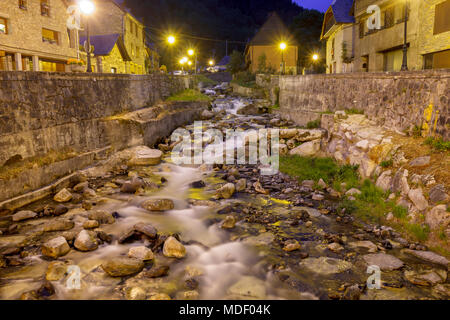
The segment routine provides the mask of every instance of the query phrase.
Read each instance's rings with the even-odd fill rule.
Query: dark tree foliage
[[[305,47],[313,44],[320,46],[319,39],[322,20],[319,12],[304,9],[290,0],[124,0],[124,5],[129,8],[134,15],[143,19],[144,23],[149,27],[148,32],[151,36],[151,41],[158,45],[162,58],[162,63],[165,63],[164,59],[168,57],[168,50],[165,38],[169,32],[180,34],[175,51],[171,54],[181,56],[185,47],[196,47],[200,53],[199,59],[215,58],[217,62],[225,55],[226,45],[224,41],[207,41],[188,37],[184,35],[193,35],[199,37],[220,40],[229,40],[228,47],[228,55],[234,50],[244,51],[246,43],[266,20],[271,12],[276,11],[289,27],[292,23],[292,29],[299,41],[306,41]],[[306,30],[310,19],[310,27],[317,30]],[[312,17],[307,21],[303,21],[310,13]],[[301,34],[302,30],[306,31],[306,37]],[[311,41],[312,37],[316,37],[315,42]]]

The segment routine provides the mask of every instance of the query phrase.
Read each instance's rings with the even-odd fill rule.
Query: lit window
[[[22,9],[26,10],[27,8],[27,0],[19,0],[18,3],[19,8]]]
[[[48,0],[40,0],[41,6],[41,15],[46,16],[50,16],[50,8]]]
[[[1,18],[0,16],[0,34],[6,34],[8,33],[7,20],[6,18]]]
[[[115,67],[111,67],[111,73],[117,73],[117,69]]]
[[[58,32],[51,30],[43,28],[42,31],[42,38],[43,42],[48,42],[54,44],[58,44]]]

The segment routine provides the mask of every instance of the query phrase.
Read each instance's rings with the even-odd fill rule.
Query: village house
[[[0,70],[13,71],[67,71],[67,60],[77,58],[75,33],[67,29],[66,23],[68,18],[67,7],[69,2],[62,0],[0,0]]]
[[[95,3],[95,11],[89,18],[89,26],[91,38],[91,44],[94,48],[94,72],[105,73],[115,73],[146,74],[146,58],[148,55],[145,43],[145,38],[144,25],[124,8],[112,0],[97,0]],[[80,44],[83,49],[86,39],[86,35],[84,31],[80,33]],[[83,19],[83,30],[86,26],[86,21]]]
[[[322,28],[321,40],[326,40],[326,51],[327,73],[338,73],[353,72],[353,67],[354,47],[353,47],[355,32],[354,17],[349,14],[353,4],[353,0],[335,0],[326,12]]]
[[[405,16],[407,20],[407,62],[408,70],[416,70],[446,68],[450,68],[450,4],[450,0],[357,0],[351,1],[343,0],[335,0],[325,15],[323,26],[322,39],[327,40],[327,73],[382,71],[400,71],[402,66],[405,23]],[[369,28],[367,21],[376,11],[368,12],[368,7],[375,4],[380,10],[379,28],[373,27]],[[352,3],[348,12],[345,12],[352,1]],[[407,9],[405,14],[405,5]]]
[[[245,51],[246,62],[251,72],[255,73],[260,71],[260,61],[265,59],[265,67],[278,72],[281,68],[282,59],[284,60],[285,66],[285,72],[289,74],[297,74],[298,50],[298,46],[296,41],[279,16],[275,12],[270,15],[268,19],[248,44]],[[280,47],[281,42],[286,44],[286,49],[282,51]]]

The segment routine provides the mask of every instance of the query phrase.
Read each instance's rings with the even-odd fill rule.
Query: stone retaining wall
[[[362,110],[370,119],[375,121],[378,125],[401,131],[409,130],[415,126],[423,126],[425,135],[436,133],[449,140],[450,136],[450,70],[427,70],[425,71],[373,73],[354,73],[327,75],[285,76],[280,77],[280,111],[283,116],[294,121],[299,125],[305,125],[310,121],[319,119],[322,113],[348,109],[355,109]]]

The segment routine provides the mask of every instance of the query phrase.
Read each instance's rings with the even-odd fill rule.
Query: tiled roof
[[[292,45],[296,45],[297,43],[295,39],[277,13],[273,12],[265,23],[256,34],[252,40],[250,41],[249,46],[256,45],[271,45],[275,44],[280,41],[286,41]]]
[[[353,0],[334,0],[332,4],[331,5],[332,11],[336,21],[336,23],[351,23],[355,22],[355,21],[354,17],[350,15],[350,12],[353,4]]]

